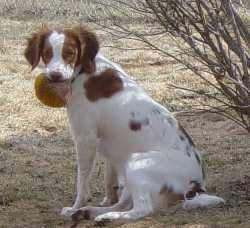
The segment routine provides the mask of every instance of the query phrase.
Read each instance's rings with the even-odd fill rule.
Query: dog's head
[[[44,26],[39,32],[33,33],[31,37],[28,40],[24,55],[32,67],[32,70],[38,65],[41,58],[45,66],[45,72],[47,76],[51,81],[56,82],[72,79],[75,75],[83,72],[89,74],[95,71],[95,62],[94,60],[99,48],[99,44],[95,35],[82,26],[71,29],[57,30],[51,30]]]

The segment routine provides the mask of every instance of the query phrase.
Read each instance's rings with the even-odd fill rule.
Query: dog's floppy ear
[[[76,33],[80,43],[80,54],[77,65],[80,65],[81,67],[80,73],[84,72],[89,74],[94,72],[95,70],[95,58],[97,53],[99,49],[99,44],[97,38],[95,34],[89,31],[83,26],[79,26],[74,29],[75,33]]]
[[[49,32],[48,28],[43,25],[41,31],[32,34],[30,38],[27,39],[27,44],[26,48],[24,52],[24,55],[27,60],[32,67],[32,70],[38,65],[40,60],[41,54],[44,44],[46,36],[50,33]]]

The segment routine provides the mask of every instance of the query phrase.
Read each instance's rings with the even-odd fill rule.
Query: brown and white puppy
[[[82,27],[74,29],[56,30],[45,29],[32,35],[25,51],[25,55],[33,70],[42,58],[45,68],[45,74],[53,82],[72,80],[71,86],[72,94],[66,105],[72,135],[76,146],[78,170],[77,181],[77,195],[74,206],[63,208],[62,214],[77,217],[83,213],[85,217],[94,218],[97,223],[112,220],[121,220],[125,221],[139,219],[156,211],[163,206],[167,207],[180,202],[184,208],[203,207],[215,205],[225,201],[218,197],[205,194],[205,186],[200,155],[189,136],[167,109],[156,102],[122,70],[120,66],[108,60],[98,52],[99,46],[95,35]],[[117,203],[109,207],[81,207],[85,205],[88,189],[87,181],[97,149],[111,163],[107,182],[109,186],[106,202],[116,201],[117,197],[115,193],[117,186],[116,180],[118,179],[119,186],[123,186],[121,197]]]
[[[59,30],[50,30],[47,26],[43,25],[42,29],[38,32],[32,34],[28,40],[24,55],[34,71],[41,59],[45,66],[44,72],[56,88],[59,95],[63,95],[62,99],[66,97],[70,91],[65,91],[65,89],[73,89],[66,86],[58,86],[58,82],[72,81],[79,75],[85,74],[87,78],[95,72],[96,67],[95,58],[99,49],[99,44],[95,35],[83,26],[76,27],[72,29]],[[86,88],[86,95],[90,101],[94,101],[99,98],[112,96],[112,94],[121,89],[122,84],[114,71],[108,68],[99,73],[99,78],[90,77],[83,86]],[[106,195],[101,205],[106,206],[110,205],[118,201],[117,191],[118,185],[113,167],[108,162],[106,165],[105,179]],[[82,203],[77,205],[84,205],[88,196],[82,197]],[[78,173],[78,183],[81,181]]]

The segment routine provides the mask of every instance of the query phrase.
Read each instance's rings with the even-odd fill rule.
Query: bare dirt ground
[[[42,22],[47,22],[50,26],[59,25],[71,26],[80,22],[76,19],[54,18],[44,17],[38,20],[34,15],[23,17],[23,11],[19,14],[3,14],[0,18],[0,167],[0,227],[9,228],[71,227],[72,222],[59,216],[60,209],[64,206],[68,206],[73,203],[76,165],[74,147],[70,135],[64,109],[53,109],[41,105],[34,96],[33,83],[34,78],[30,75],[30,70],[23,56],[25,37],[39,28]],[[172,208],[138,222],[119,226],[124,228],[131,227],[139,228],[150,227],[190,227],[194,228],[213,227],[250,227],[250,137],[236,125],[222,117],[211,114],[192,116],[177,116],[193,137],[198,147],[202,152],[207,172],[207,187],[208,191],[222,197],[227,201],[226,205],[212,209],[185,211],[179,208]],[[159,56],[153,53],[140,51],[131,52],[108,48],[102,48],[102,52],[110,59],[119,63],[129,72],[140,85],[158,101],[172,110],[181,110],[188,105],[196,103],[201,97],[195,96],[181,96],[175,91],[168,88],[166,84],[170,82],[188,86],[194,86],[207,87],[200,83],[192,74],[188,79],[182,75],[189,72],[175,71],[175,63],[171,60],[164,60]],[[102,159],[97,159],[91,180],[92,204],[96,204],[103,198],[103,163]],[[112,43],[111,39],[100,30],[96,30],[102,44]],[[92,223],[83,221],[78,227],[92,227]],[[88,24],[91,28],[95,29],[94,25]],[[111,225],[108,227],[117,227],[117,225]]]

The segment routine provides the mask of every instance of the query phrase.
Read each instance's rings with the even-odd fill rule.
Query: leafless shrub
[[[96,0],[103,8],[103,12],[108,13],[111,20],[109,24],[99,23],[103,28],[117,38],[134,39],[142,42],[152,49],[161,53],[162,55],[173,58],[205,81],[209,87],[213,89],[214,93],[207,93],[198,89],[194,92],[205,96],[215,101],[212,105],[208,101],[202,105],[204,109],[221,114],[234,121],[250,132],[250,78],[249,74],[250,62],[250,33],[247,27],[242,20],[237,11],[242,5],[242,1],[222,0],[138,0],[134,1],[118,0],[112,0],[107,3]],[[119,6],[127,7],[133,14],[124,15],[128,21],[134,21],[138,18],[143,18],[147,25],[147,29],[140,30],[131,28],[128,24],[122,25],[118,22],[113,14],[116,10],[120,10]],[[175,44],[175,48],[168,49],[164,45],[167,41],[166,37],[170,37]],[[191,90],[188,88],[180,88],[182,89]]]

